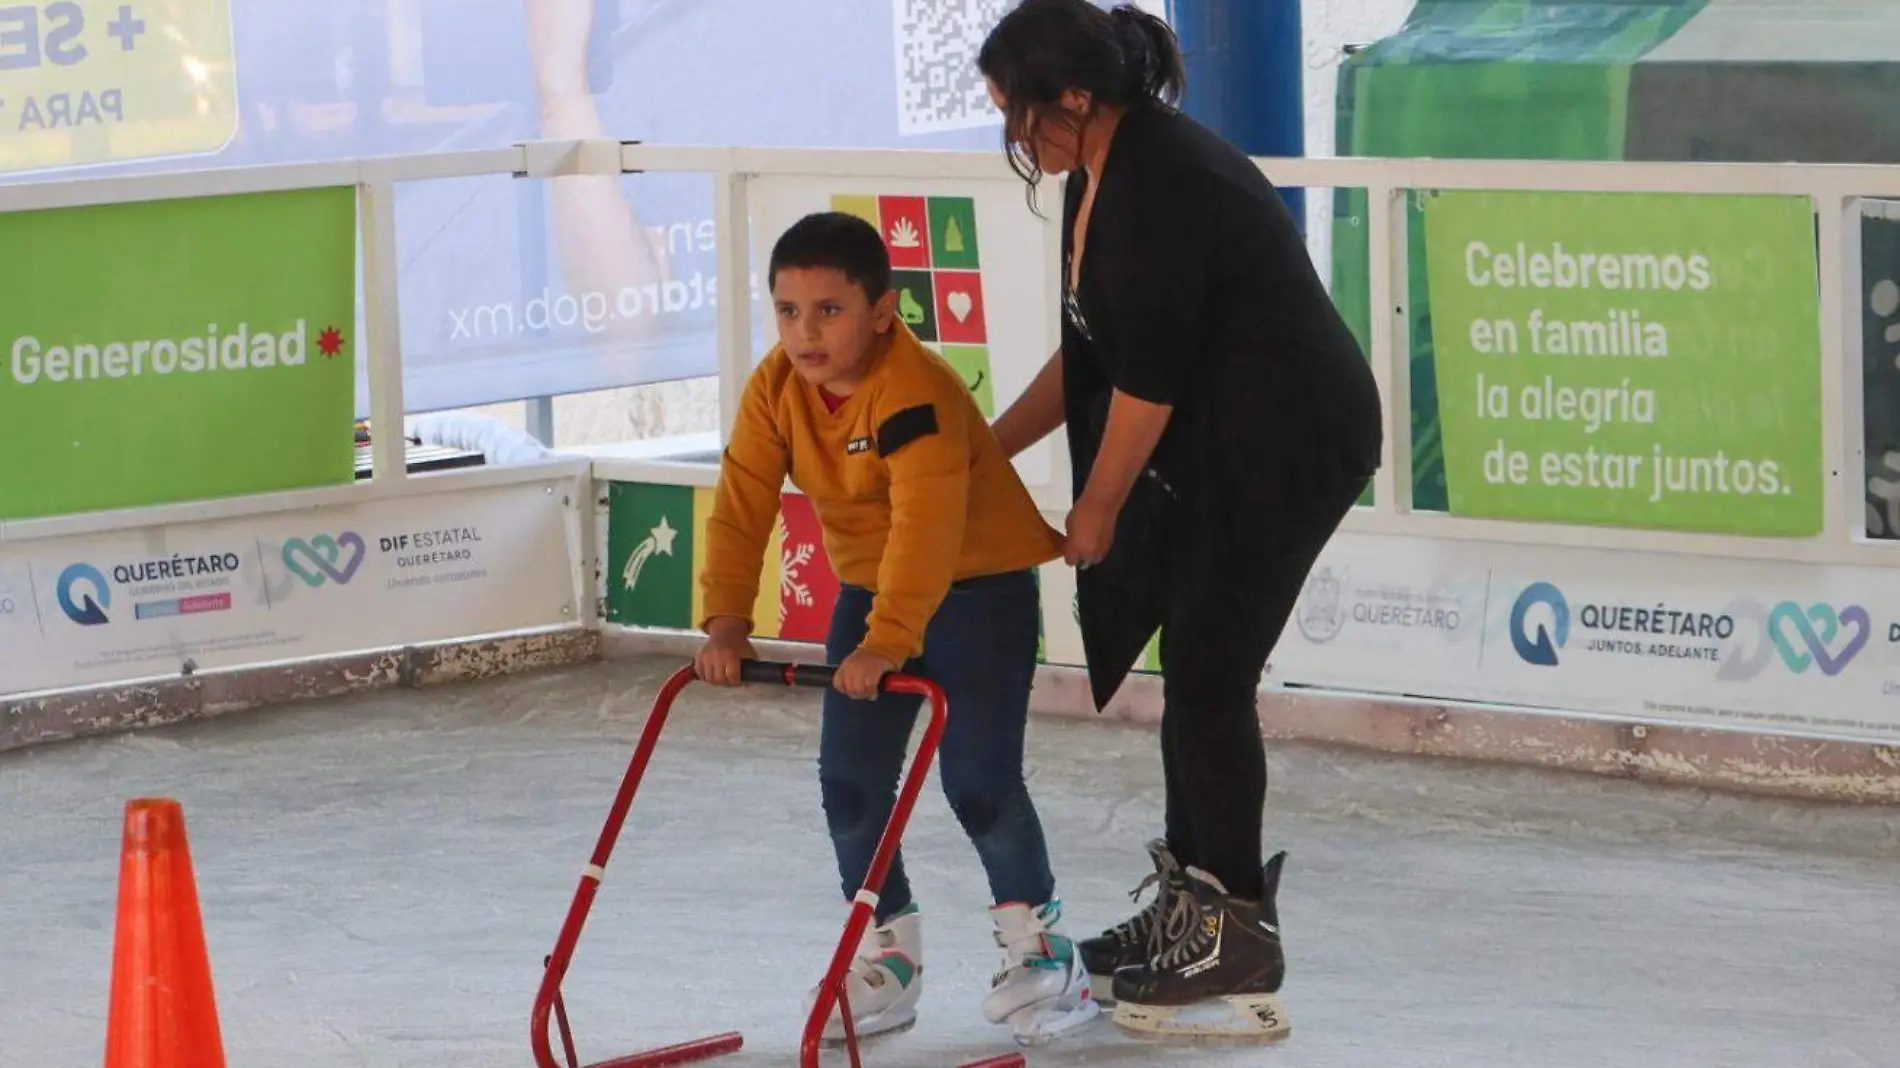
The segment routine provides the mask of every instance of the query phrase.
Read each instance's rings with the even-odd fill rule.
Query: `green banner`
[[[608,490],[607,621],[620,625],[688,629],[695,628],[696,539],[700,528],[695,522],[695,490],[691,487],[614,482]]]
[[[1427,195],[1424,214],[1440,417],[1451,511],[1459,515],[1753,535],[1807,536],[1822,529],[1820,330],[1811,208],[1805,198],[1475,192]]]
[[[0,385],[0,448],[12,461],[0,485],[0,519],[15,519],[350,483],[354,478],[353,414],[356,233],[354,190],[345,187],[0,214],[0,313],[7,363]]]
[[[1631,72],[1646,54],[1675,34],[1705,7],[1707,0],[1418,0],[1400,31],[1348,57],[1338,72],[1335,142],[1341,155],[1457,159],[1623,159],[1627,124],[1631,122]],[[1415,510],[1445,511],[1447,500],[1423,234],[1418,209],[1408,197],[1411,453]],[[1335,192],[1332,293],[1363,345],[1369,344],[1369,273],[1366,193],[1356,188]]]

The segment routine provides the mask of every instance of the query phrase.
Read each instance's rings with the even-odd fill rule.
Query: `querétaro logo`
[[[1295,617],[1296,626],[1308,640],[1316,644],[1324,644],[1333,641],[1343,629],[1347,621],[1344,576],[1334,573],[1330,567],[1320,566],[1313,570],[1305,585],[1301,602]]]
[[[360,534],[350,531],[338,536],[323,534],[309,539],[293,538],[283,544],[281,555],[287,569],[312,588],[321,587],[327,580],[343,586],[352,579],[365,558],[367,549],[365,541]]]
[[[75,623],[86,626],[104,625],[110,621],[105,609],[111,606],[111,592],[106,577],[98,568],[86,563],[71,564],[61,572],[56,585],[56,600],[63,613]]]
[[[1568,642],[1570,627],[1570,610],[1564,595],[1553,585],[1547,582],[1536,582],[1525,588],[1514,604],[1510,618],[1510,636],[1514,650],[1521,659],[1537,666],[1556,666],[1558,662],[1557,650]],[[1534,635],[1527,629],[1530,610],[1539,605],[1547,606],[1553,616],[1551,627],[1547,628],[1539,621]]]

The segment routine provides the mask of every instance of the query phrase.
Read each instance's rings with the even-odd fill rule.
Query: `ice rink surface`
[[[1272,750],[1271,845],[1291,852],[1280,908],[1289,946],[1291,1040],[1262,1050],[1137,1045],[1102,1022],[1063,1044],[1029,1052],[1031,1065],[1243,1065],[1282,1068],[1825,1068],[1900,1065],[1900,811],[1732,797],[1554,773],[1281,745]],[[523,1068],[533,989],[667,662],[633,661],[485,684],[380,693],[0,756],[0,1067],[68,1068],[101,1062],[123,801],[135,795],[176,796],[186,808],[229,1062],[235,1068]],[[818,977],[844,917],[815,787],[816,696],[756,689],[733,695],[694,688],[681,698],[565,984],[584,1061],[730,1029],[744,1031],[748,1049],[723,1065],[793,1064],[804,989]],[[1078,934],[1122,918],[1161,815],[1155,736],[1146,729],[1041,717],[1032,727],[1032,786],[1051,837],[1061,891]],[[907,859],[926,918],[926,991],[916,1029],[866,1046],[866,1066],[945,1066],[1014,1048],[976,1008],[993,964],[983,876],[932,780],[907,841]]]

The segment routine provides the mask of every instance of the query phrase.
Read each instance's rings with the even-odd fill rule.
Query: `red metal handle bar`
[[[549,1016],[561,1003],[560,988],[611,854],[676,697],[697,678],[691,665],[673,674],[660,689],[606,821],[563,924],[536,995],[531,1024],[531,1043],[537,1068],[562,1068],[553,1056],[549,1035]],[[739,1050],[744,1042],[738,1032],[730,1032],[599,1064],[592,1068],[654,1068],[690,1063]],[[562,1011],[562,1029],[567,1068],[581,1068]]]
[[[943,735],[947,720],[947,699],[941,687],[928,679],[900,674],[886,676],[880,688],[887,693],[911,694],[927,699],[931,714],[862,885],[852,904],[850,916],[809,1015],[800,1047],[800,1068],[818,1068],[820,1043],[824,1026],[841,999],[845,978],[863,934],[873,917],[878,898]],[[788,665],[783,667],[781,678],[791,685],[822,685],[830,683],[831,669],[801,671]],[[1025,1059],[1018,1053],[979,1062],[965,1068],[1022,1068]],[[852,1068],[860,1068],[856,1037],[850,1018],[849,1002],[844,1005],[846,1035]]]
[[[810,1014],[801,1043],[801,1068],[817,1068],[819,1047],[824,1026],[834,1008],[843,1003],[846,1043],[853,1068],[861,1068],[857,1037],[850,1018],[851,1008],[842,995],[845,978],[866,927],[874,916],[878,898],[947,725],[947,699],[941,688],[931,680],[902,674],[885,675],[879,687],[882,692],[908,694],[925,698],[930,707],[930,717],[864,880]],[[741,681],[749,683],[778,684],[795,687],[824,688],[833,684],[837,670],[831,666],[748,660],[741,665]],[[970,1064],[963,1068],[1022,1068],[1025,1059],[1018,1053]]]
[[[612,851],[675,700],[698,677],[690,664],[670,677],[659,692],[547,964],[532,1012],[531,1041],[537,1068],[562,1068],[554,1058],[549,1035],[550,1014],[559,1014],[567,1068],[580,1068],[559,991]],[[846,926],[809,1017],[801,1045],[801,1068],[817,1068],[819,1043],[825,1022],[843,990],[843,981],[875,905],[941,739],[947,719],[947,701],[941,688],[927,679],[893,673],[879,684],[884,692],[915,694],[929,701],[931,715]],[[691,1063],[737,1051],[744,1045],[740,1033],[731,1032],[599,1063],[590,1068],[660,1068]],[[741,681],[812,688],[828,687],[836,676],[834,667],[749,660],[741,665]],[[961,1068],[1023,1068],[1025,1061],[1018,1053],[967,1064]],[[848,1051],[854,1068],[860,1065],[856,1038],[847,1020]]]
[[[741,663],[740,677],[742,682],[756,684],[776,684],[794,687],[813,688],[825,688],[831,686],[837,670],[834,666],[757,660],[748,660]],[[888,690],[888,680],[898,676],[886,676]]]

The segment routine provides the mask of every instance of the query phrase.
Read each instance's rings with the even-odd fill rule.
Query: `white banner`
[[[1487,573],[1464,559],[1461,545],[1412,539],[1368,539],[1337,535],[1316,567],[1271,659],[1272,680],[1396,693],[1438,694],[1436,687],[1475,676],[1482,660]]]
[[[1335,539],[1311,577],[1273,660],[1275,681],[1377,692],[1612,714],[1660,722],[1771,728],[1799,733],[1890,740],[1900,736],[1900,570],[1819,567],[1656,554],[1589,551],[1342,534]]]
[[[781,234],[806,214],[835,210],[857,215],[877,226],[891,252],[900,318],[962,374],[991,420],[1019,397],[1060,344],[1053,238],[1058,211],[1041,220],[1027,209],[1022,182],[1012,180],[920,180],[787,177],[755,175],[748,184],[757,261],[764,263]],[[1016,468],[1033,493],[1067,500],[1067,486],[1050,490],[1057,473],[1051,451],[1060,439],[1051,437],[1017,456]],[[762,352],[778,341],[771,319],[758,347]]]
[[[578,479],[558,476],[550,480],[212,522],[0,545],[0,693],[15,693],[179,674],[188,660],[200,671],[572,623],[577,618],[575,562],[568,502],[588,499]]]

